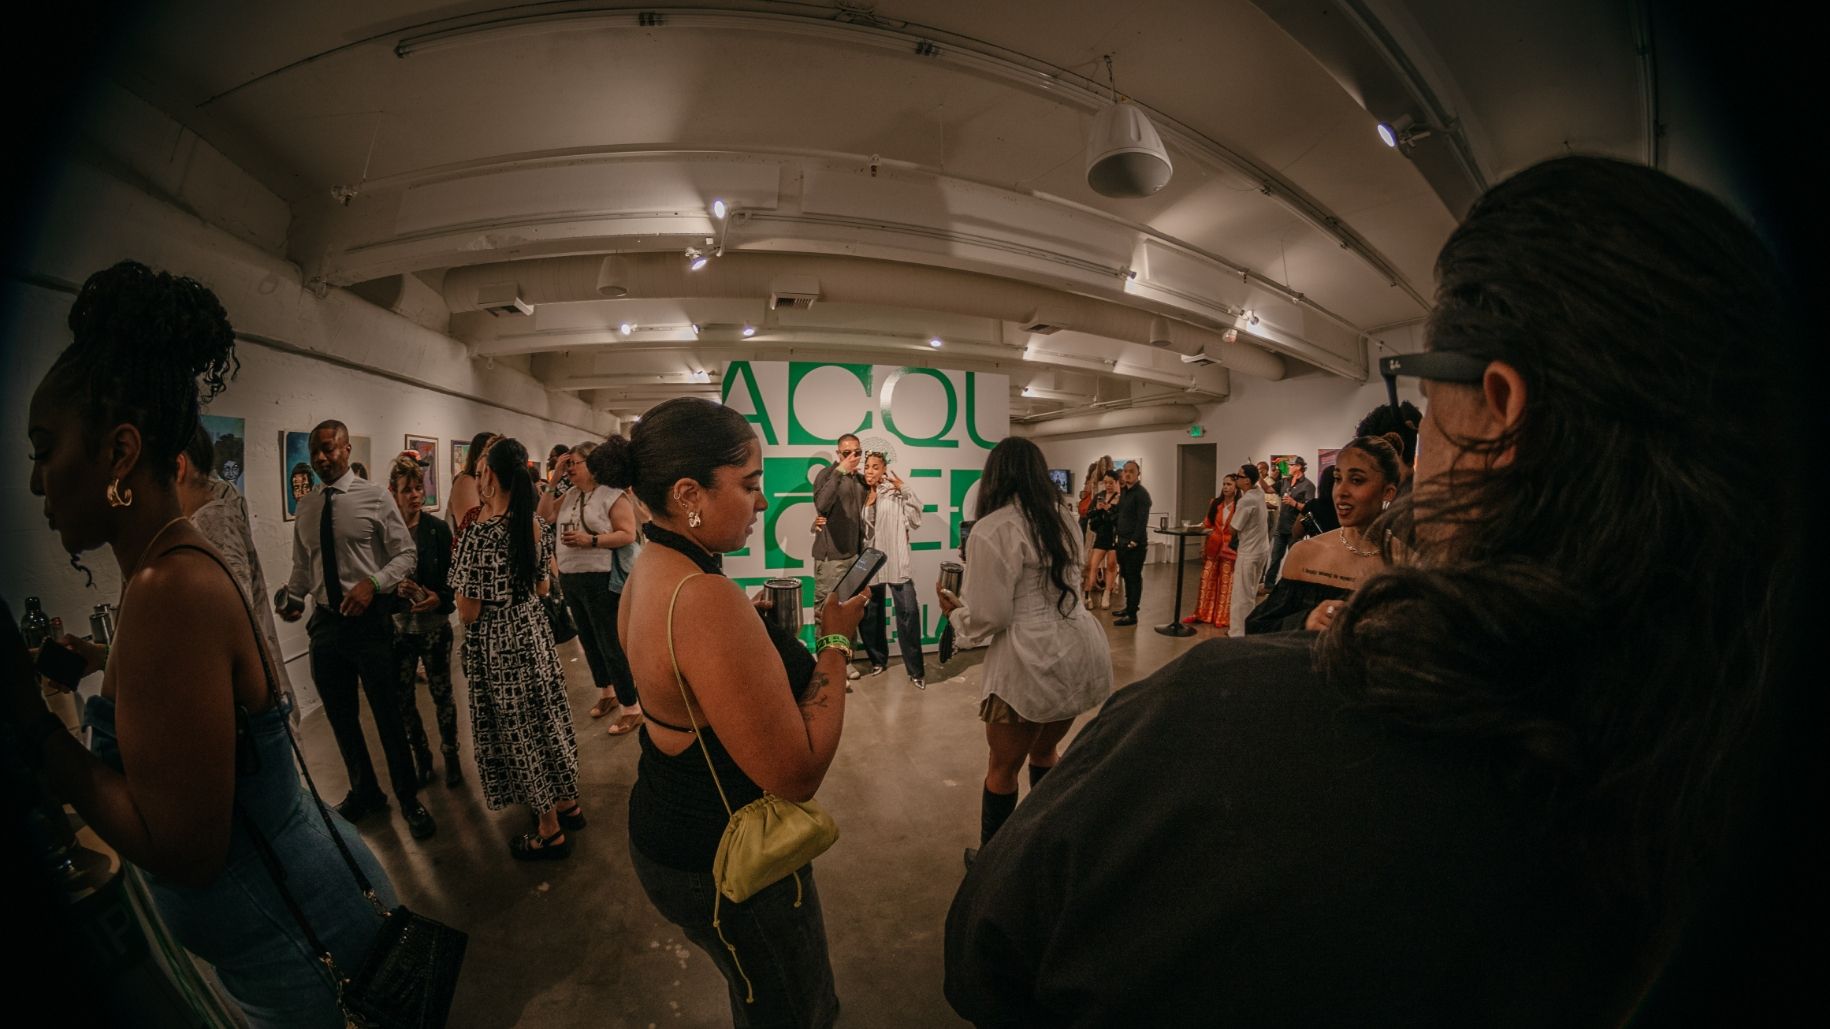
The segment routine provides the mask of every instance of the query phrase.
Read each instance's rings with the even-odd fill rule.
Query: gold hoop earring
[[[135,499],[131,489],[120,490],[120,479],[117,477],[111,481],[106,490],[106,497],[110,506],[119,508],[130,507]]]
[[[702,524],[702,519],[700,513],[696,510],[690,512],[687,521],[689,527],[696,528]]]

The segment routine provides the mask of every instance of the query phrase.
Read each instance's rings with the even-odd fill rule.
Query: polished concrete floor
[[[587,715],[596,695],[576,641],[562,647],[578,729],[583,800],[590,826],[575,834],[573,853],[564,861],[525,863],[509,858],[506,840],[532,826],[525,809],[488,811],[475,788],[461,673],[458,677],[460,736],[469,784],[453,791],[438,781],[421,795],[440,825],[434,839],[413,841],[395,810],[365,819],[359,828],[387,869],[405,904],[470,933],[470,944],[450,1024],[456,1027],[557,1026],[629,1027],[730,1025],[724,982],[708,959],[651,909],[629,865],[625,814],[638,754],[634,736],[610,737]],[[844,1027],[962,1026],[942,996],[942,931],[946,911],[962,874],[961,849],[977,843],[979,801],[986,751],[978,704],[978,670],[918,692],[893,659],[889,673],[860,680],[848,700],[843,742],[818,797],[840,825],[841,839],[816,865]],[[1115,629],[1109,611],[1097,614],[1108,630],[1117,685],[1122,689],[1218,631],[1205,625],[1186,639],[1159,635],[1150,626],[1169,621],[1174,567],[1147,566],[1140,625]],[[346,783],[327,724],[318,712],[303,723],[308,760],[329,801],[340,800]],[[1201,565],[1187,564],[1183,612],[1192,610]],[[428,730],[436,723],[422,687],[419,705]]]

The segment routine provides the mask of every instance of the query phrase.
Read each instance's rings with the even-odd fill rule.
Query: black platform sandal
[[[588,824],[582,809],[582,804],[575,804],[568,810],[560,810],[555,813],[563,831],[574,831],[583,829]]]
[[[537,831],[525,833],[511,841],[510,850],[513,857],[523,860],[556,860],[568,857],[572,844],[569,838],[564,839],[564,828],[551,836],[543,836]]]

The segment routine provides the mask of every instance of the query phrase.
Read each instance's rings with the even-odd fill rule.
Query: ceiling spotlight
[[[745,324],[740,332],[744,338],[748,338],[753,337],[756,333],[756,328],[749,324]]]
[[[626,337],[632,333],[633,328],[632,323],[624,322],[619,325],[619,332]]]
[[[1112,74],[1111,56],[1105,57],[1113,103],[1097,113],[1089,133],[1086,149],[1086,176],[1089,187],[1102,196],[1117,198],[1140,198],[1155,194],[1169,182],[1173,169],[1167,152],[1156,130],[1141,109],[1120,99]]]
[[[701,332],[701,325],[698,323],[691,323],[691,331],[695,337],[699,336]]]
[[[939,348],[943,346],[943,340],[937,336],[933,336],[928,341],[928,345],[932,348]]]
[[[712,212],[715,218],[720,219],[726,218],[727,210],[726,203],[721,199],[714,199],[712,206]]]
[[[709,373],[704,370],[695,370],[690,373],[691,381],[695,383],[709,383]]]
[[[1033,397],[1034,393],[1032,387],[1025,386],[1021,391],[1021,395],[1025,397]]]
[[[697,271],[702,269],[710,262],[708,257],[702,255],[693,259],[689,267],[691,271]]]
[[[1429,128],[1417,126],[1411,115],[1403,115],[1389,122],[1380,122],[1377,126],[1377,131],[1381,140],[1386,146],[1408,151],[1419,141],[1429,137],[1433,133]]]

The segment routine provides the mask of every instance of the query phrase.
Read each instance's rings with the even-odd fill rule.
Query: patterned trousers
[[[423,767],[431,767],[430,745],[417,706],[416,671],[420,663],[424,664],[429,692],[434,702],[442,752],[450,758],[457,754],[457,712],[452,696],[450,660],[454,636],[452,628],[448,623],[436,631],[421,633],[396,632],[393,641],[401,719],[414,754]]]

